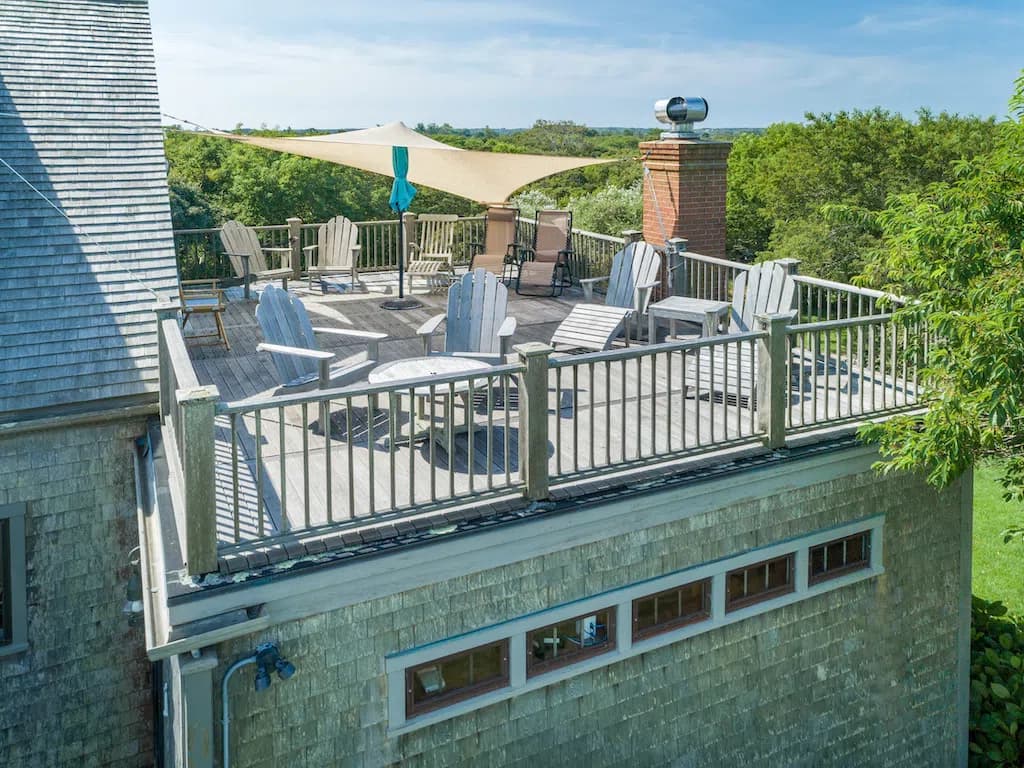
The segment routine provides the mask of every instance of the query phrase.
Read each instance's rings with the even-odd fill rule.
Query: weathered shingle
[[[176,274],[156,78],[147,4],[136,0],[0,0],[0,156],[68,214],[74,227],[0,163],[0,420],[12,418],[14,412],[125,397],[152,397],[158,389],[153,291],[165,297],[176,293]]]

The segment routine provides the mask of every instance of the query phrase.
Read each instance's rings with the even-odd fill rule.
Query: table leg
[[[649,311],[648,330],[648,342],[652,344],[656,343],[657,320],[655,314]]]

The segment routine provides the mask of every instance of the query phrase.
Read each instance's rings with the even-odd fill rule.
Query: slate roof
[[[176,273],[155,68],[147,4],[142,0],[0,0],[0,156],[64,209],[79,232],[0,162],[0,422],[26,415],[13,412],[121,398],[153,398],[157,388],[156,337],[152,309],[155,299],[142,283],[164,297],[176,295]]]

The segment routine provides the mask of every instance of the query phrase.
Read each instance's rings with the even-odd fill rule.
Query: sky
[[[805,114],[880,107],[910,116],[919,108],[1003,118],[1013,82],[1024,66],[1024,0],[994,0],[965,4],[836,1],[696,0],[518,0],[512,3],[482,0],[392,0],[374,3],[322,0],[150,0],[162,110],[207,127],[359,128],[401,119],[409,125],[447,122],[457,127],[527,127],[537,120],[571,120],[593,126],[654,127],[653,101],[668,96],[703,96],[711,105],[706,128],[759,127],[781,121],[800,121]]]

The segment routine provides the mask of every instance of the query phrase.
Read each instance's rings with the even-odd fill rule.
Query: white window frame
[[[28,649],[27,630],[27,591],[26,587],[25,524],[27,505],[23,503],[0,505],[0,521],[4,521],[8,528],[8,550],[5,554],[5,559],[9,565],[9,573],[5,575],[4,582],[8,587],[8,597],[10,601],[9,613],[11,621],[10,638],[0,644],[0,658],[20,653]]]
[[[384,657],[388,689],[388,736],[398,736],[623,660],[772,610],[883,574],[883,515],[878,515],[661,576],[394,654]],[[509,685],[409,719],[405,713],[406,670],[429,661],[505,639],[509,640]],[[533,629],[609,608],[616,608],[616,648],[527,679],[526,634]],[[635,641],[632,637],[632,601],[707,578],[711,579],[711,617]],[[795,587],[793,591],[725,613],[725,584],[728,571],[794,553]],[[810,586],[809,582],[809,548],[864,531],[870,531],[871,551],[869,566]]]

